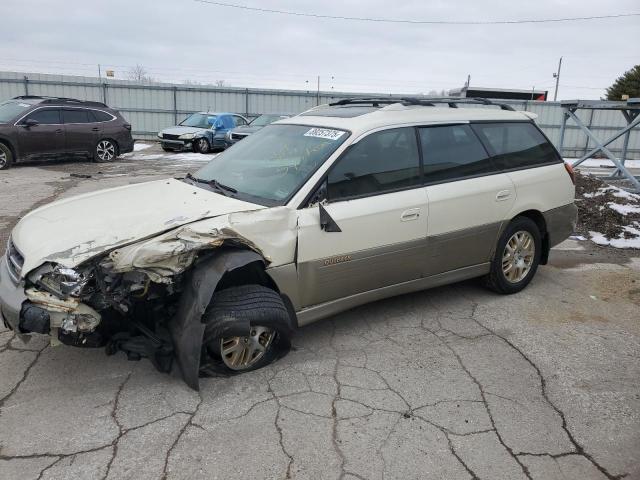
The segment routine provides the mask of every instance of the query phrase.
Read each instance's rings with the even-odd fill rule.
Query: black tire
[[[94,151],[94,161],[98,163],[105,163],[114,161],[119,155],[118,146],[116,142],[108,138],[104,138],[97,142]]]
[[[171,148],[163,146],[162,145],[162,150],[164,150],[166,152],[174,152],[175,150]]]
[[[205,328],[203,340],[203,357],[208,357],[206,364],[205,373],[219,373],[236,374],[259,369],[286,355],[290,348],[290,339],[292,332],[289,313],[279,293],[269,288],[258,285],[243,285],[228,288],[215,293],[203,317]],[[254,327],[267,327],[273,332],[271,340],[262,356],[253,363],[243,368],[230,368],[221,357],[222,338],[249,336]]]
[[[193,147],[195,152],[203,154],[207,154],[211,151],[211,147],[208,140],[205,138],[198,138],[193,142]]]
[[[0,170],[4,170],[10,168],[13,162],[13,155],[11,149],[3,143],[0,143]]]
[[[490,273],[483,277],[483,284],[488,288],[500,294],[514,294],[524,289],[530,282],[535,275],[540,261],[542,249],[541,233],[539,228],[535,222],[527,217],[517,217],[505,228],[498,241],[494,257],[491,263],[491,268]],[[524,277],[517,281],[510,281],[507,277],[503,270],[503,256],[506,249],[507,243],[517,232],[527,232],[533,237],[534,249],[535,247],[531,265],[528,271]]]

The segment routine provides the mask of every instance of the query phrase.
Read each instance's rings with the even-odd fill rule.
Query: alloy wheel
[[[2,168],[6,166],[7,162],[7,156],[5,152],[1,150],[0,151],[0,168]]]
[[[253,326],[247,336],[238,336],[223,338],[220,341],[220,352],[222,360],[227,367],[233,370],[245,370],[250,368],[256,364],[265,354],[271,345],[275,335],[274,331],[266,327],[261,327]]]
[[[535,240],[530,232],[522,230],[513,234],[507,242],[502,257],[502,269],[505,279],[511,283],[517,283],[523,280],[531,270],[534,261],[535,253]]]
[[[202,138],[198,140],[198,151],[201,153],[208,153],[209,148],[208,141],[204,138]]]
[[[107,140],[103,140],[98,143],[97,148],[97,154],[100,160],[105,161],[109,161],[115,158],[115,145],[111,142]]]

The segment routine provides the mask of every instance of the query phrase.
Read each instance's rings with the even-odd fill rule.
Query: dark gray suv
[[[131,133],[131,125],[115,110],[108,107],[103,103],[64,98],[33,96],[20,96],[0,104],[0,170],[9,168],[13,163],[61,158],[73,158],[92,159],[98,162],[109,162],[119,155],[133,150],[133,141]]]

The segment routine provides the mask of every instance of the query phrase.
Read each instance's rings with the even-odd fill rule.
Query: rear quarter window
[[[527,122],[514,123],[490,123],[474,124],[473,128],[492,155],[494,163],[500,170],[507,170],[539,166],[562,161],[554,148],[534,124]]]
[[[105,112],[97,110],[91,110],[91,112],[97,123],[98,122],[107,122],[112,120],[113,116]]]

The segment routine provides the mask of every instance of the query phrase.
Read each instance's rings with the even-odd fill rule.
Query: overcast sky
[[[424,93],[463,86],[469,73],[472,86],[535,89],[548,89],[552,98],[557,59],[564,57],[558,98],[599,98],[617,76],[640,62],[640,17],[562,23],[470,26],[393,24],[310,18],[247,11],[186,0],[0,0],[0,69],[97,76],[99,64],[115,71],[117,78],[125,78],[133,65],[142,64],[151,76],[161,81],[181,82],[186,80],[207,83],[223,80],[231,86],[303,89],[316,89],[316,76],[321,75],[321,90],[397,93]],[[327,0],[323,2],[302,0],[227,0],[231,3],[317,14],[423,20],[504,20],[551,18],[640,12],[639,0],[540,0],[536,1],[476,0]]]

